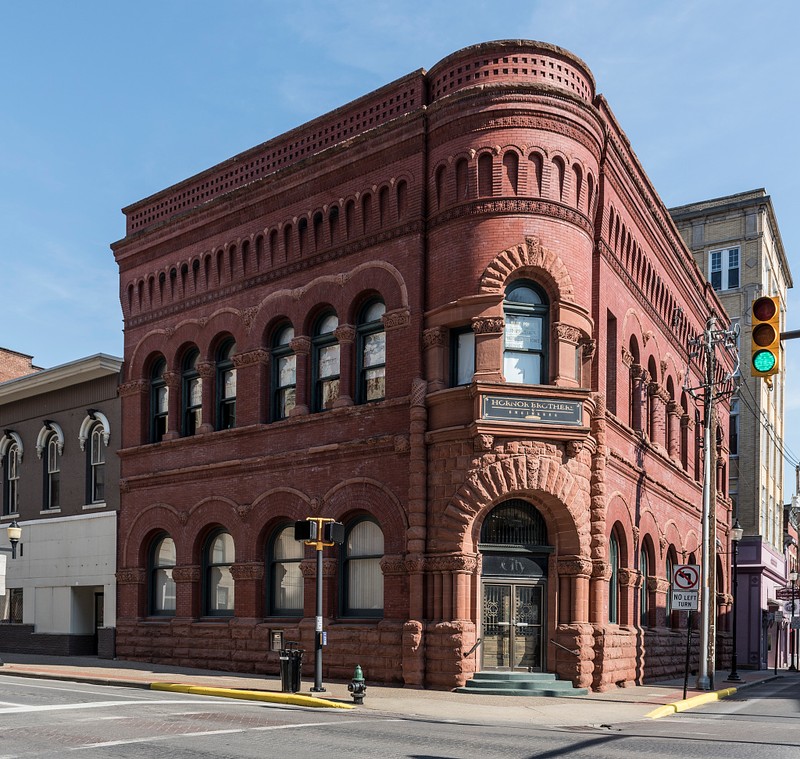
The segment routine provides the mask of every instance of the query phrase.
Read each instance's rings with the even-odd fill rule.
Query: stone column
[[[202,382],[202,421],[197,430],[197,434],[206,434],[214,431],[216,410],[215,365],[213,362],[202,361],[197,363],[197,369]]]
[[[681,448],[680,429],[681,419],[680,415],[681,411],[680,407],[675,401],[670,399],[667,405],[667,427],[668,433],[667,442],[668,454],[671,460],[677,464],[681,464],[680,453]]]
[[[145,568],[134,567],[119,569],[116,573],[116,580],[119,596],[118,617],[123,618],[133,619],[145,617],[148,613],[147,602],[147,574]]]
[[[504,320],[502,316],[473,318],[471,322],[475,337],[475,372],[474,377],[476,381],[499,382],[503,381],[502,369]]]
[[[260,348],[255,350],[234,355],[233,360],[237,375],[236,422],[237,427],[262,423],[266,422],[268,410],[269,382],[269,365],[270,355],[267,350]]]
[[[593,560],[592,575],[590,581],[590,601],[589,622],[599,627],[604,626],[608,621],[609,595],[609,583],[612,572],[611,565],[601,560]]]
[[[571,556],[558,559],[558,569],[559,579],[565,577],[569,578],[569,592],[568,619],[559,618],[559,624],[566,624],[585,623],[589,621],[589,580],[592,573],[592,564],[590,560],[579,556]]]
[[[332,405],[335,408],[353,405],[354,387],[354,369],[356,358],[354,354],[354,345],[356,330],[352,325],[343,324],[336,328],[334,334],[340,345],[340,354],[339,395]]]
[[[448,331],[445,327],[434,327],[423,332],[424,363],[425,374],[428,378],[428,390],[432,392],[443,389],[447,386],[446,381],[445,359],[446,353],[446,342]]]
[[[289,413],[289,417],[304,415],[309,413],[309,387],[311,375],[310,366],[311,339],[306,336],[296,336],[290,342],[290,346],[296,357],[296,377],[295,406]]]
[[[240,619],[247,618],[253,619],[264,617],[264,599],[265,595],[263,584],[265,569],[263,562],[242,562],[231,565],[231,572],[235,585],[234,602],[235,616]]]
[[[556,372],[554,380],[554,384],[561,387],[580,387],[579,366],[583,364],[578,357],[578,343],[582,336],[581,331],[572,325],[557,323],[553,325],[557,339],[555,347],[555,366]],[[544,382],[547,383],[548,379],[543,377]]]
[[[120,385],[118,390],[121,400],[123,418],[134,420],[131,424],[122,426],[122,448],[138,446],[150,441],[150,434],[149,429],[151,417],[151,411],[149,403],[150,385],[149,381],[144,379],[138,379]]]
[[[657,382],[649,382],[647,389],[649,400],[650,424],[649,435],[652,443],[660,448],[666,449],[666,405],[668,398],[666,393]]]
[[[201,574],[201,567],[197,565],[185,565],[173,567],[172,576],[176,586],[176,618],[198,618],[202,612],[202,600],[200,596]]]
[[[163,436],[163,440],[167,441],[180,437],[182,424],[181,413],[181,376],[179,372],[169,370],[164,372],[164,379],[168,392],[168,409],[167,430]]]
[[[619,625],[631,626],[633,623],[634,599],[635,592],[641,578],[640,574],[635,570],[625,567],[621,567],[618,571],[618,578],[620,591],[619,596]]]

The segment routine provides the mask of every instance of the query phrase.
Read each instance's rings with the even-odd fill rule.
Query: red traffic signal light
[[[753,301],[752,308],[751,357],[751,376],[768,377],[777,374],[780,370],[780,299],[775,296],[763,296]]]

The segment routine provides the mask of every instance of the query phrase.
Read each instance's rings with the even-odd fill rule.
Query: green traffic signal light
[[[760,350],[753,355],[752,361],[754,369],[759,372],[768,372],[773,369],[776,363],[776,357],[770,350]]]

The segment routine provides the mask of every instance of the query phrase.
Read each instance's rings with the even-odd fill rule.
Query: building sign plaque
[[[482,399],[481,418],[495,421],[574,426],[582,426],[583,408],[582,401],[558,399],[554,398],[536,398],[501,395],[485,395]]]

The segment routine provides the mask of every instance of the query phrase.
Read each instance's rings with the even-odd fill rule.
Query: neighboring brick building
[[[669,209],[671,215],[700,268],[711,282],[733,323],[740,325],[741,385],[731,402],[729,491],[744,534],[739,550],[738,664],[755,669],[775,667],[774,636],[768,632],[769,614],[780,608],[775,589],[786,585],[788,576],[784,542],[783,476],[785,370],[772,377],[772,390],[761,377],[753,377],[750,370],[752,313],[752,302],[761,295],[781,297],[781,324],[785,324],[787,289],[794,285],[770,196],[762,188]],[[779,654],[778,666],[788,663],[787,632]]]
[[[6,349],[0,347],[0,383],[13,379],[40,371],[40,367],[35,367],[32,362],[32,357],[27,355]]]
[[[126,208],[126,238],[114,244],[125,324],[119,583],[118,654],[123,657],[245,671],[277,671],[272,633],[314,648],[314,560],[292,538],[292,521],[319,514],[345,523],[346,545],[325,552],[326,677],[345,678],[360,664],[370,680],[449,689],[478,669],[540,669],[597,689],[680,672],[685,649],[684,623],[666,609],[670,568],[699,552],[701,489],[695,406],[681,390],[688,359],[687,339],[700,333],[712,311],[726,323],[722,307],[700,272],[582,60],[542,42],[508,41],[470,47],[298,128]],[[729,502],[722,491],[718,506],[718,535],[727,536]]]
[[[120,441],[119,401],[117,395],[122,359],[99,354],[0,383],[0,463],[2,467],[2,516],[0,520],[0,540],[8,551],[7,527],[14,521],[23,529],[16,560],[6,555],[6,594],[0,597],[1,619],[8,624],[0,624],[0,651],[71,655],[96,653],[105,658],[113,658],[116,605],[116,545],[119,463],[115,453]]]

